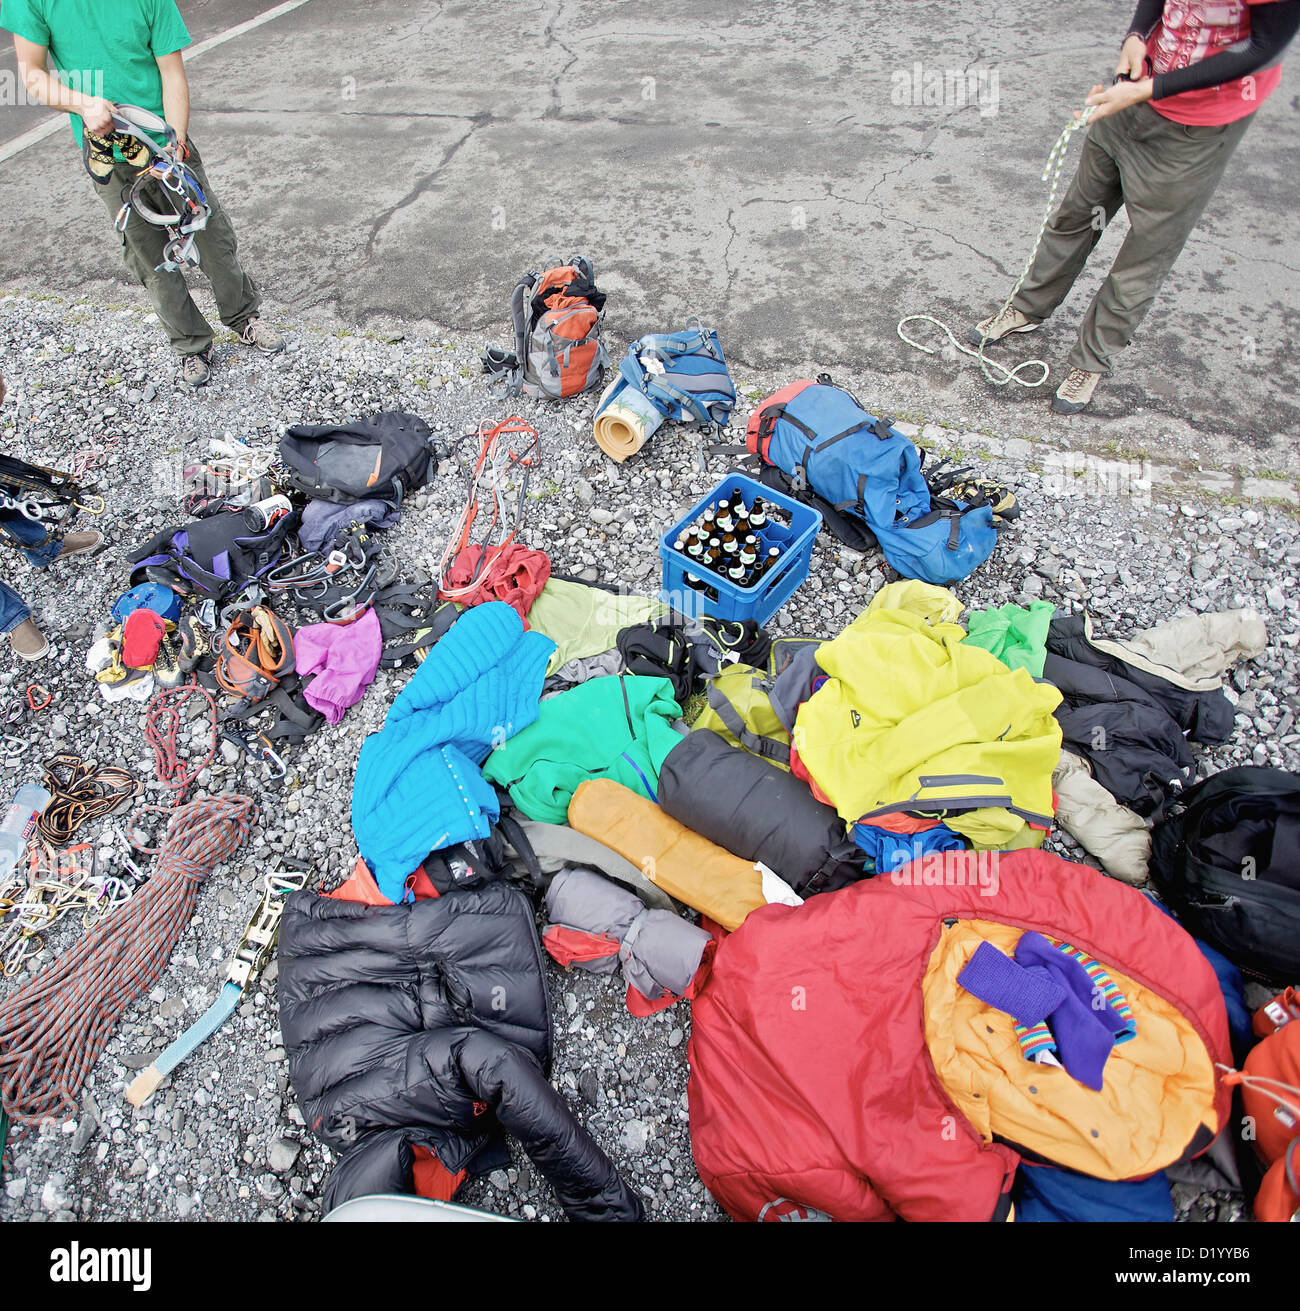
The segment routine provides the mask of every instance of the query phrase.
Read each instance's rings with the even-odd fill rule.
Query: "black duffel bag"
[[[1262,767],[1241,767],[1218,773],[1170,799],[1156,815],[1152,836],[1151,877],[1159,893],[1191,933],[1212,945],[1244,970],[1291,984],[1300,978],[1300,774]]]
[[[661,766],[658,794],[660,808],[681,823],[744,860],[759,861],[779,875],[801,896],[844,887],[864,876],[865,853],[847,836],[845,824],[833,808],[818,802],[804,782],[763,759],[731,745],[710,729],[695,729],[672,749]]]

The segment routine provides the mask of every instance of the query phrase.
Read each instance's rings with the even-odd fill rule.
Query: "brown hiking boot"
[[[1096,385],[1102,375],[1072,367],[1056,392],[1051,407],[1055,413],[1067,415],[1076,414],[1084,410],[1090,402]]]
[[[62,558],[87,553],[95,550],[103,543],[104,537],[101,532],[90,530],[67,534],[63,539],[63,543],[58,558]]]
[[[11,647],[15,654],[24,660],[35,661],[44,658],[48,653],[50,648],[47,640],[33,620],[29,618],[15,627],[9,634]]]
[[[248,321],[239,334],[239,341],[264,353],[273,354],[284,351],[286,347],[285,339],[257,316]]]
[[[211,376],[210,360],[207,352],[185,356],[182,361],[181,370],[181,377],[182,385],[191,391],[206,385],[209,381]]]
[[[1014,333],[1026,333],[1036,330],[1041,324],[1030,320],[1019,311],[1008,305],[992,316],[978,323],[968,333],[968,339],[972,345],[979,346],[982,341],[990,344]]]

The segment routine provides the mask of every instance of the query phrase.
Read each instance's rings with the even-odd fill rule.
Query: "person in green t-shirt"
[[[12,33],[22,83],[31,97],[69,115],[79,147],[85,130],[98,137],[113,133],[113,105],[135,105],[162,117],[177,132],[177,149],[202,189],[212,210],[207,226],[195,236],[201,268],[210,280],[222,322],[245,344],[268,354],[284,350],[285,340],[260,318],[261,295],[238,261],[235,231],[213,190],[189,132],[190,98],[182,51],[191,39],[174,0],[0,0],[0,26]],[[182,272],[160,270],[168,234],[131,212],[122,239],[126,265],[148,292],[160,320],[181,360],[182,384],[192,389],[209,382],[214,331],[193,301]],[[137,171],[119,157],[108,180],[96,188],[113,217],[121,210],[123,191],[134,179]]]

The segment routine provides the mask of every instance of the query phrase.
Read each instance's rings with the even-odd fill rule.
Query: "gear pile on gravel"
[[[32,571],[18,554],[4,553],[5,576],[27,600],[54,648],[40,666],[6,662],[0,693],[7,702],[36,677],[53,692],[53,706],[15,733],[29,737],[27,754],[4,758],[2,785],[10,795],[60,749],[129,767],[147,784],[141,803],[162,803],[138,703],[104,704],[83,663],[92,630],[127,583],[126,551],[180,518],[181,470],[202,458],[208,438],[228,434],[270,450],[287,424],[341,421],[392,408],[419,413],[443,441],[518,412],[542,433],[543,462],[531,485],[523,543],[547,551],[555,570],[651,593],[659,584],[658,536],[728,470],[724,460],[700,461],[698,439],[668,425],[627,465],[612,465],[590,439],[595,394],[558,406],[503,397],[480,377],[476,343],[289,324],[290,352],[272,360],[220,343],[211,387],[193,396],[175,389],[175,364],[151,314],[11,295],[0,299],[0,362],[12,394],[0,413],[0,448],[54,467],[90,455],[107,504],[103,553]],[[357,856],[348,821],[353,770],[363,738],[378,727],[409,671],[381,672],[360,704],[286,754],[289,776],[278,785],[226,743],[192,795],[242,791],[258,799],[262,815],[248,846],[201,887],[195,915],[154,991],[129,1009],[88,1084],[76,1119],[10,1133],[0,1219],[308,1219],[316,1216],[331,1158],[306,1129],[292,1097],[276,1019],[274,964],[248,991],[236,1015],[137,1112],[122,1099],[125,1084],[209,1005],[260,891],[260,875],[275,852],[311,862],[313,887],[337,886]],[[1089,608],[1101,633],[1117,636],[1188,612],[1254,605],[1269,622],[1269,650],[1232,674],[1238,731],[1229,745],[1199,754],[1201,775],[1244,762],[1300,770],[1300,599],[1291,584],[1300,558],[1300,530],[1290,508],[1212,500],[1169,502],[1132,467],[1119,465],[1120,495],[1058,449],[927,424],[918,440],[1013,486],[1025,508],[989,563],[955,590],[972,609],[1044,597],[1065,611]],[[548,964],[556,1034],[554,1081],[645,1201],[650,1219],[723,1219],[692,1168],[686,1103],[688,1006],[634,1020],[611,981]],[[893,574],[875,551],[859,556],[821,535],[809,579],[769,625],[774,631],[829,636],[842,629]],[[428,571],[442,551],[463,487],[447,470],[411,501],[384,545],[386,559]],[[467,1186],[457,1200],[514,1217],[560,1219],[551,1192],[522,1159]],[[1241,1199],[1174,1186],[1179,1212],[1191,1219],[1242,1219]],[[740,442],[752,403],[791,378],[736,375],[742,396],[727,439]],[[82,932],[80,923],[58,927],[30,968],[39,969]],[[871,374],[840,379],[873,405]],[[1059,832],[1048,845],[1077,860],[1084,854]],[[193,719],[191,745],[206,748],[206,718]],[[89,828],[101,842],[119,816]]]

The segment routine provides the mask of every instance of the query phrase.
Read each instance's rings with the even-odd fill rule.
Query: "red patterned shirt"
[[[1249,37],[1251,29],[1250,6],[1272,0],[1165,0],[1163,15],[1148,42],[1148,53],[1157,74],[1183,68],[1212,56]],[[1251,114],[1276,89],[1282,74],[1278,64],[1251,76],[1236,79],[1217,86],[1190,91],[1152,102],[1152,108],[1173,121],[1190,125],[1223,125]]]

